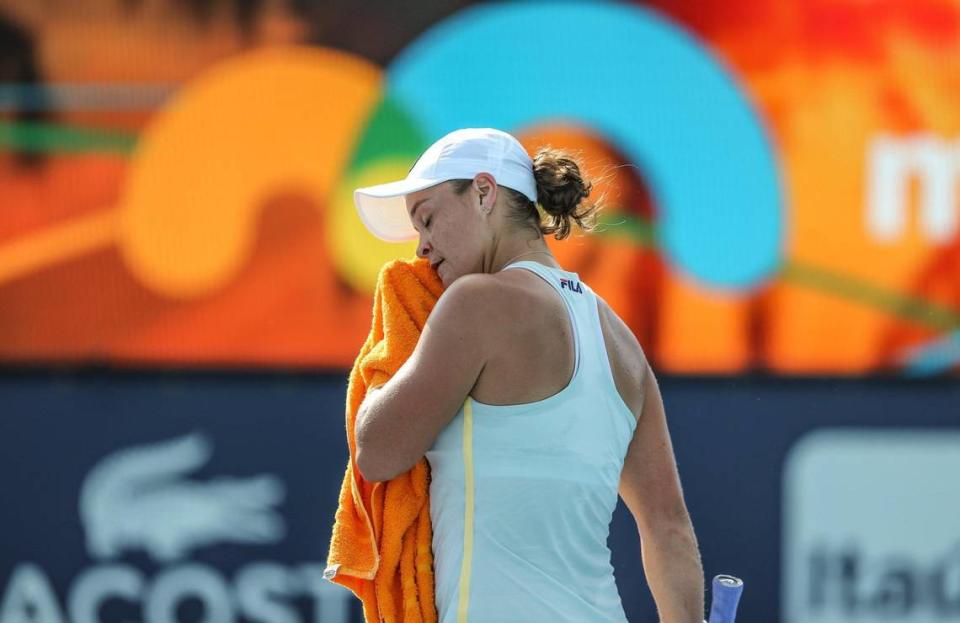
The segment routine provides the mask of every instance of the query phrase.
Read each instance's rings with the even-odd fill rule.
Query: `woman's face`
[[[476,187],[471,187],[461,196],[456,195],[452,183],[443,183],[406,196],[406,208],[419,235],[417,255],[428,259],[437,272],[444,286],[448,287],[462,275],[483,272],[483,258],[489,235],[489,223],[478,203],[479,191]]]

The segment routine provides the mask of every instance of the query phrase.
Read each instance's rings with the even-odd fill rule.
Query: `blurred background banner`
[[[579,151],[607,204],[599,232],[554,244],[559,260],[593,286],[625,318],[661,371],[685,374],[733,374],[756,370],[780,375],[902,373],[914,376],[956,373],[960,357],[960,210],[956,199],[960,121],[960,5],[943,0],[769,2],[723,1],[508,3],[431,2],[404,6],[287,0],[91,0],[79,2],[0,0],[0,361],[12,364],[104,363],[134,367],[346,368],[350,365],[369,325],[372,284],[383,261],[415,250],[380,242],[365,231],[352,208],[351,189],[404,175],[424,146],[458,126],[495,126],[516,134],[531,151],[547,144]]]
[[[0,623],[122,623],[265,622],[360,623],[360,604],[348,591],[321,578],[347,454],[341,415],[346,380],[340,375],[90,372],[79,374],[18,373],[0,381]],[[671,413],[671,434],[706,573],[735,572],[747,582],[738,620],[795,623],[855,623],[863,621],[955,622],[960,614],[960,532],[957,528],[960,435],[955,427],[960,386],[925,381],[801,380],[774,382],[666,378],[661,384]],[[609,544],[621,599],[631,622],[658,621],[644,578],[636,523],[620,500],[610,528]]]
[[[956,620],[960,615],[960,534],[953,519],[960,512],[955,483],[945,475],[960,472],[960,437],[954,428],[952,432],[924,429],[875,430],[830,428],[808,435],[793,448],[787,462],[784,485],[784,532],[783,619],[789,621],[897,620],[902,621]]]
[[[214,377],[199,383],[171,377],[92,375],[80,379],[27,377],[0,384],[4,411],[0,466],[3,535],[0,539],[0,621],[48,623],[235,621],[347,623],[354,620],[354,599],[348,591],[323,579],[327,541],[346,457],[341,420],[316,418],[317,413],[337,411],[342,405],[343,380],[334,378],[321,385],[277,378],[252,383]]]

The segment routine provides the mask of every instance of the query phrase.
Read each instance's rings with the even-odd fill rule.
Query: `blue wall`
[[[357,602],[319,577],[346,458],[343,422],[345,375],[133,373],[101,372],[13,372],[3,374],[0,390],[0,623],[12,623],[23,608],[37,613],[36,621],[198,621],[218,612],[238,621],[360,621]],[[746,622],[775,621],[780,617],[781,489],[783,461],[792,445],[807,432],[823,427],[955,429],[960,426],[960,384],[878,380],[667,379],[661,382],[686,499],[696,527],[707,576],[731,572],[747,582],[739,618]],[[643,576],[635,524],[621,502],[611,527],[610,545],[625,608],[631,621],[657,621]]]

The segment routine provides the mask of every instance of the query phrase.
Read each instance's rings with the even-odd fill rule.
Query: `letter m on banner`
[[[960,230],[960,213],[958,213],[956,185],[960,176],[960,141],[946,139],[927,133],[901,137],[882,135],[873,140],[868,149],[867,224],[868,230],[876,240],[889,243],[897,241],[906,233],[910,198],[908,186],[911,178],[916,178],[922,192],[919,203],[921,230],[929,242],[940,244],[949,243]]]

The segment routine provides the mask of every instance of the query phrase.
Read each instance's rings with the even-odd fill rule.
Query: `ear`
[[[480,173],[475,176],[473,183],[473,190],[477,193],[476,198],[479,207],[481,211],[489,214],[492,210],[496,202],[498,188],[495,180],[491,174],[487,173]]]

